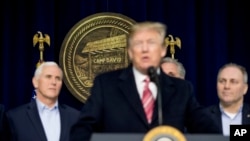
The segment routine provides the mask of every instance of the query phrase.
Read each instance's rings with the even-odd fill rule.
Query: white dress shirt
[[[145,83],[144,81],[148,76],[141,73],[133,67],[133,71],[135,78],[136,85],[140,98],[142,98],[144,87]],[[155,99],[156,99],[157,93],[157,88],[155,83],[151,82],[149,84],[149,88],[151,91],[154,98]]]

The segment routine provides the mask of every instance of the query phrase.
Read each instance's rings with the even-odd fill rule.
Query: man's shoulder
[[[243,107],[246,111],[250,111],[250,104],[245,102],[243,103]]]
[[[219,104],[211,104],[213,105],[209,105],[205,107],[205,111],[209,112],[210,113],[218,113],[220,111]]]
[[[246,102],[245,102],[242,104],[246,107],[250,107],[250,104]]]
[[[22,114],[25,110],[30,108],[30,103],[24,103],[26,104],[19,105],[10,109],[5,113],[8,115],[15,115]]]
[[[77,109],[66,104],[60,104],[59,107],[60,112],[60,116],[72,123],[73,122],[77,121],[77,120],[81,113],[79,109],[78,111]]]
[[[80,112],[81,111],[73,107],[66,104],[60,104],[60,108],[68,112],[75,114],[79,114]]]
[[[166,74],[165,73],[165,77],[167,81],[176,85],[184,85],[191,86],[192,88],[192,84],[191,81],[179,78],[170,76]]]

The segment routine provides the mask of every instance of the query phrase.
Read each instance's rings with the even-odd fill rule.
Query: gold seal
[[[61,47],[59,58],[59,63],[63,70],[65,75],[64,80],[65,84],[69,90],[76,98],[82,102],[86,101],[90,94],[90,90],[93,84],[93,81],[96,75],[104,72],[126,67],[127,67],[129,63],[129,59],[127,53],[127,36],[132,25],[136,23],[135,21],[128,17],[117,13],[104,12],[91,15],[83,19],[73,26],[64,39],[63,43]]]
[[[176,128],[171,126],[160,126],[156,127],[152,129],[144,136],[143,141],[186,141],[186,139],[183,133]]]

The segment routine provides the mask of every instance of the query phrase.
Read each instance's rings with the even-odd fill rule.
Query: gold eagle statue
[[[181,42],[180,38],[176,37],[175,36],[175,41],[172,35],[167,35],[169,36],[165,38],[165,43],[166,47],[170,46],[170,50],[171,56],[174,60],[175,59],[174,57],[175,51],[175,47],[174,49],[175,45],[181,49]]]
[[[44,42],[45,43],[49,44],[47,45],[50,46],[50,36],[48,34],[44,34],[44,36],[43,38],[42,32],[38,31],[37,34],[36,33],[33,37],[33,46],[35,47],[37,43],[39,43],[40,59],[38,63],[37,64],[38,67],[44,60],[43,57],[44,46]]]

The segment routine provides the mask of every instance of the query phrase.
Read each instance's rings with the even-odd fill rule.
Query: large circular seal
[[[133,19],[118,13],[104,12],[91,15],[83,19],[74,25],[67,34],[62,44],[59,57],[59,63],[63,70],[64,74],[64,82],[67,87],[72,94],[79,100],[84,103],[90,95],[90,90],[93,84],[93,78],[100,73],[117,69],[127,67],[129,63],[127,52],[127,36],[132,25],[136,23]]]

